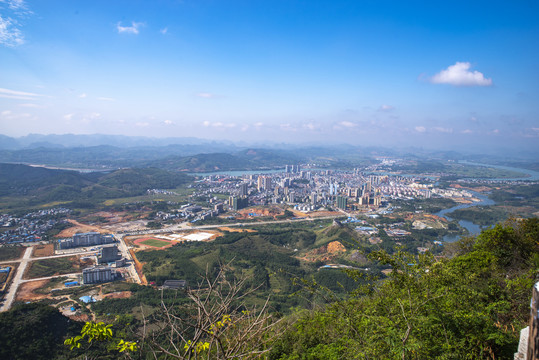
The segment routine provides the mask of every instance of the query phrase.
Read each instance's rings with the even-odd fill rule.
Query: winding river
[[[465,161],[458,161],[461,164],[476,166],[482,166],[518,172],[525,174],[525,177],[506,179],[493,179],[491,180],[516,181],[520,181],[524,180],[535,181],[539,180],[539,172],[527,169],[495,165],[476,163]],[[487,206],[494,205],[496,202],[486,196],[473,191],[468,190],[477,198],[481,200],[470,204],[462,204],[446,209],[434,214],[438,216],[443,217],[450,221],[453,219],[446,215],[456,210],[481,205]],[[458,222],[461,227],[466,228],[471,235],[476,235],[482,231],[481,227],[468,220],[461,220]],[[443,241],[451,242],[456,241],[460,238],[460,235],[444,235]]]
[[[474,191],[467,190],[472,193],[474,197],[480,199],[480,201],[467,204],[462,204],[446,209],[444,209],[434,214],[438,216],[443,217],[450,221],[454,220],[447,215],[446,215],[456,210],[481,205],[488,206],[496,203],[491,199]],[[481,232],[481,227],[468,220],[461,220],[458,222],[461,227],[466,228],[471,235],[475,235]],[[460,237],[460,235],[445,235],[442,241],[451,242],[457,241]]]

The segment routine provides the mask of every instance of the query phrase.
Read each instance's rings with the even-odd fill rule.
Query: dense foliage
[[[506,359],[511,358],[517,347],[519,331],[526,324],[531,288],[535,280],[539,254],[539,219],[533,218],[516,223],[495,226],[479,235],[473,245],[468,242],[456,245],[459,255],[449,259],[437,259],[428,254],[415,256],[402,252],[389,255],[383,251],[371,252],[370,257],[390,266],[393,270],[385,281],[373,283],[352,293],[348,300],[336,301],[326,308],[301,314],[275,346],[271,355],[271,359],[340,359],[344,358],[383,359]]]
[[[37,304],[26,304],[16,307],[8,312],[0,313],[0,358],[16,360],[19,359],[33,359],[38,360],[42,359],[67,358],[68,350],[62,345],[64,337],[73,335],[80,331],[81,325],[70,320],[62,315],[58,310],[48,306]]]
[[[258,328],[256,341],[242,342],[245,352],[259,351],[262,343],[268,359],[510,359],[516,351],[520,329],[526,326],[531,289],[536,279],[539,262],[539,219],[532,218],[498,225],[482,232],[479,236],[448,245],[445,258],[435,257],[431,253],[417,255],[398,250],[390,254],[383,250],[371,250],[367,260],[392,270],[383,281],[374,279],[359,270],[347,269],[344,273],[337,270],[315,272],[315,277],[305,277],[305,290],[315,292],[310,301],[319,296],[330,301],[324,305],[321,301],[313,310],[296,310],[282,319],[278,327],[265,334]],[[263,305],[250,302],[248,295],[252,293],[267,295],[277,287],[274,277],[276,267],[294,267],[293,250],[286,249],[302,242],[314,245],[318,240],[308,230],[274,231],[262,230],[258,233],[230,233],[219,240],[217,249],[198,243],[175,247],[164,262],[171,268],[194,266],[210,259],[213,253],[224,260],[235,254],[225,274],[217,264],[205,276],[226,281],[245,275],[253,275],[263,286],[255,289],[248,277],[238,286],[209,297],[212,301],[227,298],[228,304],[217,313],[210,309],[201,326],[178,319],[190,319],[198,313],[188,305],[195,300],[195,309],[208,305],[203,290],[186,291],[158,291],[150,287],[131,285],[133,295],[130,299],[104,300],[91,306],[98,315],[114,320],[114,344],[121,340],[132,341],[141,336],[141,322],[128,315],[114,316],[118,314],[132,312],[143,304],[150,331],[157,326],[162,330],[152,335],[150,348],[144,346],[146,340],[139,338],[142,354],[150,349],[164,351],[174,344],[178,345],[180,357],[199,350],[197,346],[208,345],[208,349],[200,349],[201,355],[210,353],[216,326],[223,326],[237,314],[228,343],[237,338],[236,334],[251,334],[239,319],[250,314],[242,309]],[[12,359],[35,358],[64,358],[66,349],[61,345],[65,338],[80,333],[81,324],[71,323],[56,310],[42,305],[32,304],[18,307],[0,315],[0,358]],[[109,348],[105,345],[73,350],[72,356],[87,355],[98,358],[112,356],[117,347]],[[170,325],[182,330],[180,324],[187,324],[189,329],[172,338],[168,337]],[[152,267],[159,257],[157,252],[146,252]],[[271,292],[273,301],[287,301],[278,292]],[[324,235],[341,233],[334,228],[323,231]],[[267,302],[264,306],[272,313],[277,309]],[[178,322],[164,324],[172,315]],[[177,263],[182,253],[187,255]]]

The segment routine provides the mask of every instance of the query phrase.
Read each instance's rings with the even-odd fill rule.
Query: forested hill
[[[469,238],[447,245],[446,257],[438,259],[428,254],[418,256],[402,252],[391,254],[381,251],[371,253],[369,257],[391,266],[392,271],[386,280],[361,287],[346,300],[334,302],[325,309],[303,313],[297,320],[291,321],[285,333],[273,347],[270,359],[500,359],[512,359],[518,347],[520,330],[528,325],[531,290],[537,279],[539,264],[539,219],[531,218],[484,230],[476,239]],[[358,277],[362,274],[351,274]]]
[[[305,161],[307,157],[301,157],[293,152],[287,151],[260,149],[249,149],[231,154],[227,153],[220,153],[200,154],[189,156],[171,156],[164,159],[153,162],[152,166],[166,169],[196,172],[202,172],[244,170],[254,170],[264,168],[283,168],[285,164],[296,164]]]
[[[348,294],[348,298],[334,298],[325,307],[312,310],[299,309],[290,316],[281,317],[276,327],[263,323],[259,328],[251,323],[238,321],[232,326],[224,326],[222,321],[218,332],[210,332],[217,322],[209,320],[197,341],[208,346],[195,352],[205,358],[224,359],[219,349],[208,345],[218,338],[228,339],[219,343],[223,351],[234,346],[241,346],[242,353],[257,355],[249,358],[261,358],[273,360],[324,359],[511,359],[517,350],[520,331],[528,323],[531,289],[536,281],[539,262],[539,218],[510,222],[484,231],[476,238],[467,238],[447,246],[445,257],[436,258],[429,254],[415,255],[399,251],[389,254],[384,251],[374,251],[369,254],[370,258],[388,266],[392,270],[384,280],[368,279],[361,271],[347,270],[349,276],[359,281],[361,286]],[[1,332],[7,332],[0,339],[3,358],[23,358],[35,343],[49,351],[46,358],[65,358],[65,352],[60,347],[66,336],[73,336],[74,332],[66,328],[66,319],[55,310],[45,311],[44,306],[23,305],[0,315]],[[155,355],[167,344],[167,336],[142,336],[142,323],[130,316],[123,316],[124,321],[114,321],[114,330],[124,338],[138,342],[138,352],[129,355],[133,358],[151,358],[153,349],[158,349]],[[177,315],[187,318],[201,316],[196,307],[190,307],[186,295],[167,293],[182,298]],[[114,357],[109,343],[84,353],[93,358],[104,359]],[[178,358],[188,358],[187,340],[178,340],[170,350]],[[166,327],[165,319],[171,308],[154,311],[150,318]],[[234,318],[236,310],[241,315],[250,314],[247,308],[234,306],[225,309],[226,319]],[[164,334],[181,329],[182,324],[191,322],[174,321],[173,328],[165,328]],[[238,335],[257,331],[266,332],[254,340]],[[163,295],[150,287],[143,287],[146,297],[153,291],[157,293],[157,301],[163,301]],[[62,324],[62,329],[51,330],[48,321]],[[179,335],[184,339],[190,339],[194,333],[187,331]],[[70,353],[75,356],[83,354],[76,349]],[[194,294],[205,291],[201,288],[194,290]],[[325,292],[325,299],[331,299],[331,295]],[[210,319],[213,314],[201,313]],[[242,293],[235,293],[241,300]],[[320,286],[318,291],[327,291]],[[308,288],[316,291],[316,286]]]
[[[153,168],[135,169],[122,169],[106,173],[102,172],[86,173],[85,174],[73,171],[49,169],[16,164],[0,164],[0,197],[9,196],[20,196],[22,201],[27,200],[32,204],[45,203],[51,201],[76,201],[85,200],[98,201],[110,198],[141,195],[148,189],[154,188],[167,189],[176,188],[192,180],[187,174],[170,172],[160,169]]]

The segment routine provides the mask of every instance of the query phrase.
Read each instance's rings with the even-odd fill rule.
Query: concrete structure
[[[115,264],[116,268],[122,267],[125,266],[126,262],[125,258],[121,258],[121,259],[115,261]]]
[[[100,249],[99,251],[98,258],[97,257],[98,264],[102,264],[106,263],[113,262],[120,259],[121,255],[119,253],[118,247],[115,245],[108,245],[110,246],[105,246]]]
[[[92,284],[96,283],[109,282],[115,280],[117,276],[117,272],[113,268],[105,266],[96,266],[83,269],[83,284]]]
[[[229,198],[229,205],[232,209],[237,210],[243,209],[244,208],[248,206],[248,198],[244,197],[246,198],[240,197],[240,198],[232,196],[230,197]]]
[[[106,235],[95,232],[90,232],[86,233],[81,233],[75,234],[72,238],[68,239],[62,239],[58,241],[58,249],[64,249],[76,247],[82,247],[99,245],[112,243],[115,241],[113,236],[109,234]]]
[[[239,195],[242,196],[247,196],[248,194],[248,183],[241,183],[239,187]]]
[[[347,204],[347,198],[343,196],[337,196],[336,201],[336,205],[339,209],[346,210]]]
[[[185,280],[166,280],[163,285],[162,288],[165,289],[183,289],[187,287],[187,281]]]

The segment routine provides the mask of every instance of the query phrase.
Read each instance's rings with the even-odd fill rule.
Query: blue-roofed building
[[[80,300],[86,304],[96,302],[97,300],[91,296],[90,296],[86,295],[88,296],[83,296],[78,299]]]

